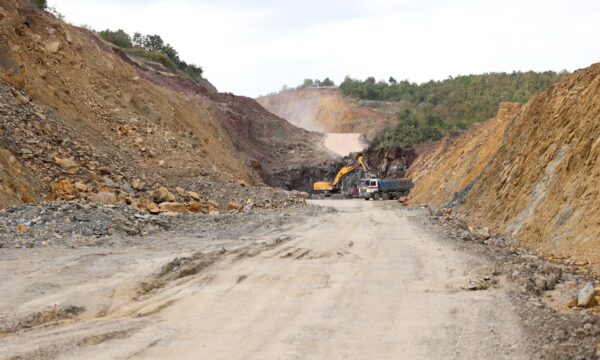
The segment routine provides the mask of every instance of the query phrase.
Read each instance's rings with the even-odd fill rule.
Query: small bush
[[[145,59],[151,61],[162,64],[164,66],[168,69],[173,71],[177,71],[177,66],[170,60],[168,56],[162,53],[158,52],[153,52],[140,48],[129,48],[124,50],[132,56]]]
[[[98,34],[102,39],[115,45],[124,48],[131,48],[133,45],[131,37],[123,30],[121,29],[114,31],[107,29],[99,32]]]
[[[33,2],[38,8],[42,10],[46,10],[47,8],[47,0],[33,0]]]

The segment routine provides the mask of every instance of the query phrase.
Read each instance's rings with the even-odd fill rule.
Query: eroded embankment
[[[533,97],[513,119],[493,120],[453,141],[441,144],[431,153],[418,160],[410,172],[417,183],[412,199],[412,203],[428,203],[438,206],[450,204],[454,198],[462,211],[470,214],[472,219],[490,227],[493,233],[506,234],[517,238],[521,244],[545,254],[561,257],[566,256],[590,263],[596,270],[600,270],[600,217],[600,208],[600,63],[574,73],[574,74],[546,91]]]
[[[307,88],[289,91],[285,91],[272,95],[260,97],[256,100],[268,110],[287,120],[293,124],[305,129],[325,132],[340,133],[362,133],[370,136],[384,128],[388,122],[386,114],[364,107],[359,106],[343,96],[339,88]]]
[[[253,99],[218,92],[204,79],[193,79],[183,74],[129,55],[120,49],[101,40],[91,31],[70,25],[38,9],[31,1],[2,0],[0,10],[0,207],[59,198],[68,200],[98,197],[103,202],[131,204],[150,210],[163,203],[168,203],[172,210],[192,201],[187,192],[199,193],[215,184],[263,185],[264,178],[289,167],[329,158],[326,150],[320,146],[323,135],[301,129],[268,112]],[[151,191],[165,187],[174,195],[151,198]]]

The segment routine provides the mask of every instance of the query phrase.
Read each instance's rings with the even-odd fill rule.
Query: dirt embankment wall
[[[322,140],[322,135],[301,129],[270,113],[252,99],[218,92],[207,81],[194,81],[186,76],[128,56],[122,51],[102,41],[90,31],[69,25],[39,10],[28,0],[9,0],[1,2],[0,11],[0,114],[2,118],[0,125],[1,169],[12,169],[8,175],[3,171],[0,190],[3,203],[13,204],[50,195],[52,183],[59,180],[78,181],[96,190],[98,183],[122,183],[128,190],[135,183],[144,183],[149,190],[158,185],[174,186],[183,183],[228,182],[260,185],[272,173],[296,165],[327,158],[326,152],[318,145]]]
[[[453,203],[482,225],[491,227],[492,233],[513,235],[522,244],[542,253],[557,256],[567,256],[592,263],[596,269],[600,269],[600,173],[600,63],[574,73],[574,74],[546,91],[533,97],[513,118],[509,117],[502,121],[492,120],[454,140],[441,143],[434,151],[417,160],[410,173],[417,182],[411,201],[415,203],[430,203],[438,206]]]
[[[387,115],[370,109],[358,106],[349,99],[343,96],[339,88],[307,88],[297,90],[285,91],[272,95],[260,97],[256,100],[268,110],[297,126],[310,130],[337,133],[354,133],[373,134],[384,128],[387,123]]]

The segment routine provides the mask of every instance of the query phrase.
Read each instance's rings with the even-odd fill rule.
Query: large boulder
[[[595,289],[593,283],[589,282],[584,285],[584,287],[579,290],[577,297],[577,306],[584,308],[590,307],[596,305],[595,293]]]
[[[153,191],[152,196],[153,200],[157,203],[159,204],[165,202],[174,202],[176,199],[175,195],[172,194],[168,189],[164,187],[161,187]]]

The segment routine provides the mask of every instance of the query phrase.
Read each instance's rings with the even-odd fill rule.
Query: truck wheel
[[[388,193],[383,193],[382,197],[384,201],[385,200],[388,200],[389,198],[389,197]]]
[[[375,193],[373,197],[374,200],[377,201],[381,199],[379,198],[381,198],[379,193]]]

